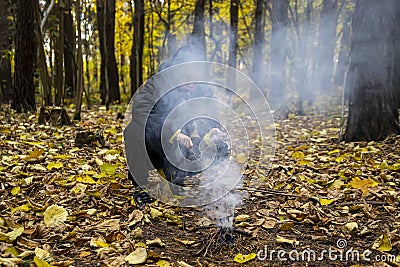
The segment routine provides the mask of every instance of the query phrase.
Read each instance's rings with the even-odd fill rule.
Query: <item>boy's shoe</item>
[[[140,208],[144,207],[146,205],[150,204],[154,202],[154,199],[145,191],[140,187],[139,186],[135,188],[133,196],[134,200],[136,205]]]

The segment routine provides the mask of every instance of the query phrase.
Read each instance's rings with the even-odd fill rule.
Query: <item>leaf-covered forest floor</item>
[[[246,173],[246,180],[262,179],[259,189],[249,189],[244,204],[236,209],[235,242],[228,247],[218,242],[216,229],[201,209],[170,207],[157,202],[141,210],[137,208],[132,200],[132,186],[128,180],[122,140],[122,120],[116,120],[116,112],[97,108],[83,114],[84,120],[71,126],[57,127],[38,125],[36,115],[10,114],[8,108],[1,108],[0,142],[1,152],[0,175],[0,266],[49,266],[48,263],[54,266],[127,266],[131,263],[144,261],[143,266],[240,266],[240,262],[246,266],[397,266],[394,257],[400,264],[400,136],[392,136],[381,142],[337,143],[339,120],[338,112],[309,110],[306,116],[289,115],[289,119],[276,121],[278,139],[274,163],[269,173],[249,167]],[[93,146],[75,147],[74,140],[79,127],[93,131],[104,129],[105,147]],[[263,260],[256,257],[257,252],[266,248],[268,256]],[[279,256],[278,249],[287,253]],[[367,250],[366,259],[360,255]],[[378,262],[386,257],[387,263]],[[361,256],[357,261],[356,252]],[[316,253],[314,261],[312,251]]]

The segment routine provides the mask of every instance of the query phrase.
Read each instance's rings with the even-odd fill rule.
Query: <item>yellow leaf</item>
[[[102,173],[106,173],[110,175],[114,174],[116,171],[118,167],[119,166],[107,163],[103,163],[105,164],[100,165],[100,170]]]
[[[155,219],[162,216],[163,214],[162,212],[157,209],[151,207],[150,210],[150,214],[153,219]]]
[[[18,186],[14,187],[13,187],[11,191],[12,196],[13,195],[17,195],[20,191],[20,187]]]
[[[38,247],[35,250],[35,255],[40,259],[49,261],[53,260],[51,255],[50,252],[45,250]]]
[[[66,221],[68,214],[68,213],[63,207],[55,205],[51,205],[53,206],[48,207],[44,213],[44,223],[48,226],[49,226],[62,223]]]
[[[24,229],[24,227],[19,227],[10,232],[6,234],[8,237],[10,241],[14,241],[15,240],[23,233]]]
[[[361,189],[370,187],[374,187],[378,186],[378,183],[369,178],[367,179],[360,179],[359,177],[354,177],[350,183],[351,186],[356,189]]]
[[[391,242],[387,234],[384,234],[377,239],[376,239],[372,247],[373,249],[377,249],[381,251],[387,252],[392,250],[392,247]]]
[[[138,248],[127,256],[125,257],[125,261],[126,261],[130,264],[140,264],[145,262],[147,258],[147,252],[145,248],[138,247]]]
[[[25,156],[24,160],[35,159],[36,159],[44,153],[44,149],[35,149],[35,150],[31,152],[28,156]]]
[[[400,171],[400,163],[396,163],[394,164],[388,168],[391,170],[394,171]]]
[[[45,261],[40,259],[39,258],[35,256],[34,258],[34,262],[37,266],[38,267],[56,267],[52,265],[51,265]]]
[[[246,214],[242,214],[235,217],[235,219],[236,222],[242,222],[248,220],[252,219],[251,218],[251,216]]]
[[[337,154],[335,153],[339,153],[342,151],[339,149],[335,149],[333,150],[328,152],[328,155]]]
[[[15,208],[11,208],[11,213],[13,213],[17,211],[27,211],[31,210],[31,206],[29,204],[25,204],[20,206],[19,206]]]
[[[303,159],[305,156],[303,152],[299,151],[294,151],[292,154],[292,158],[297,159]]]
[[[96,240],[96,244],[98,247],[105,248],[111,246],[105,242],[104,242],[100,240]]]
[[[322,206],[325,206],[330,204],[335,201],[335,199],[331,199],[319,198],[319,201]]]
[[[88,184],[93,184],[97,183],[93,180],[93,178],[87,175],[80,175],[76,176],[76,181],[81,183]]]
[[[59,169],[63,167],[64,166],[62,162],[55,162],[57,163],[51,162],[53,163],[49,163],[47,166],[47,169],[50,170],[54,169],[52,168],[56,169]]]
[[[172,265],[167,261],[163,260],[159,260],[156,264],[161,267],[172,267]]]
[[[249,261],[256,258],[257,255],[255,253],[251,253],[246,255],[244,255],[240,253],[238,254],[234,257],[234,261],[241,264]]]
[[[72,158],[72,156],[67,154],[63,154],[61,155],[57,155],[53,157],[56,159],[65,159],[63,160],[68,159]]]

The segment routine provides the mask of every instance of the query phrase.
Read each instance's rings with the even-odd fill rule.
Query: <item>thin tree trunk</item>
[[[353,30],[351,55],[351,59],[346,83],[346,87],[349,91],[349,113],[346,131],[344,138],[347,141],[359,141],[382,140],[389,134],[393,133],[400,134],[398,106],[395,99],[395,90],[399,89],[393,87],[394,75],[394,42],[393,38],[394,24],[394,20],[397,6],[396,0],[385,0],[377,1],[357,0],[352,24]]]
[[[229,52],[228,65],[231,67],[236,68],[237,60],[237,52],[238,32],[238,17],[239,1],[241,0],[231,0],[230,9],[230,33]]]
[[[0,4],[0,103],[7,103],[11,100],[12,92],[12,85],[11,62],[10,58],[11,50],[11,37],[9,29],[10,28],[10,24],[8,20],[9,14],[9,5],[8,1],[1,1]]]
[[[74,58],[75,56],[76,36],[73,25],[72,6],[72,0],[64,0],[65,5],[64,22],[64,56],[65,80],[65,98],[73,98],[75,94],[76,88],[76,78],[77,72],[76,74],[77,69],[76,62]]]
[[[351,42],[351,16],[350,14],[346,15],[348,16],[343,23],[342,28],[341,38],[338,58],[338,62],[336,68],[335,77],[334,81],[336,85],[343,85],[345,73],[349,62],[349,54]]]
[[[64,93],[63,87],[64,83],[64,74],[63,76],[64,70],[63,58],[64,42],[64,10],[63,5],[64,5],[62,1],[59,1],[58,11],[59,15],[58,19],[59,23],[59,34],[57,39],[56,40],[56,47],[55,51],[56,55],[55,57],[56,71],[55,87],[56,91],[55,96],[55,103],[56,107],[61,105]]]
[[[132,48],[131,59],[131,67],[130,71],[131,81],[131,96],[133,96],[138,88],[140,87],[143,82],[143,69],[142,71],[143,63],[143,57],[144,35],[144,16],[145,18],[144,9],[144,0],[134,0],[135,7],[134,14],[134,44]]]
[[[262,84],[263,63],[263,50],[264,40],[263,36],[264,32],[262,27],[263,15],[263,0],[256,0],[255,21],[255,30],[253,50],[253,68],[252,72],[254,81],[261,90],[265,90],[263,82]]]
[[[38,51],[38,65],[40,76],[41,84],[42,82],[44,105],[47,106],[53,106],[53,101],[51,91],[52,85],[52,81],[49,75],[44,47],[44,38],[40,26],[41,21],[40,18],[38,2],[35,1],[34,4],[35,8],[34,8],[36,20],[36,27]]]
[[[192,44],[194,44],[201,52],[201,58],[206,59],[206,44],[205,33],[204,16],[204,12],[205,4],[206,0],[196,0],[194,14],[194,22],[192,34]]]
[[[320,16],[319,27],[319,42],[317,59],[317,66],[314,79],[316,81],[320,91],[327,92],[331,90],[332,86],[334,52],[336,40],[337,19],[338,15],[338,0],[323,0],[323,4]]]
[[[231,0],[230,5],[230,20],[229,43],[229,50],[228,65],[233,68],[236,68],[237,64],[237,57],[238,29],[238,16],[239,6],[240,0]],[[227,84],[229,88],[227,89],[235,89],[236,81],[236,77],[235,72],[231,71],[229,71],[227,77]]]
[[[84,87],[84,79],[83,74],[84,76],[83,63],[83,57],[81,31],[81,19],[82,9],[80,1],[76,3],[75,11],[76,15],[77,27],[78,31],[77,36],[78,34],[77,61],[78,68],[77,75],[77,89],[75,99],[75,104],[76,108],[74,116],[75,121],[76,120],[81,120],[81,112],[82,102]]]
[[[33,80],[35,68],[36,48],[36,39],[34,34],[35,30],[34,23],[35,25],[35,3],[31,0],[18,0],[17,3],[16,26],[16,42],[14,80],[14,91],[12,104],[12,108],[18,112],[36,112],[35,93],[35,89]]]
[[[89,3],[86,6],[85,18],[84,16],[85,21],[84,26],[85,24],[84,40],[85,40],[84,44],[86,68],[85,72],[86,80],[86,87],[85,92],[88,109],[91,109],[91,102],[90,98],[91,94],[90,95],[91,89],[91,80],[90,69],[89,65],[90,61],[89,59],[91,56],[90,44],[89,27],[88,28],[89,22],[91,5],[93,4]]]
[[[97,23],[99,36],[100,46],[101,63],[100,68],[100,89],[101,103],[102,105],[106,104],[106,82],[105,71],[106,61],[105,57],[106,53],[105,42],[105,4],[104,0],[96,0],[97,10]]]
[[[287,53],[287,33],[289,0],[272,0],[272,12],[271,16],[272,20],[271,54],[270,85],[270,101],[277,109],[285,109],[286,104],[286,86],[285,79],[286,81],[285,65]]]
[[[106,28],[105,29],[105,45],[107,52],[106,57],[107,75],[108,85],[106,105],[108,106],[115,102],[119,103],[120,101],[119,81],[118,68],[115,55],[115,4],[115,0],[106,0],[107,2],[106,6],[105,21]]]

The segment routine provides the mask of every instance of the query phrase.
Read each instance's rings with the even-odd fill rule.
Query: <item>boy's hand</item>
[[[210,134],[210,138],[215,142],[219,142],[224,140],[227,136],[227,134],[219,129],[220,128],[212,128],[209,133]]]
[[[177,141],[182,145],[188,148],[191,148],[193,145],[193,143],[190,137],[182,133],[179,133],[176,138],[177,138]]]

